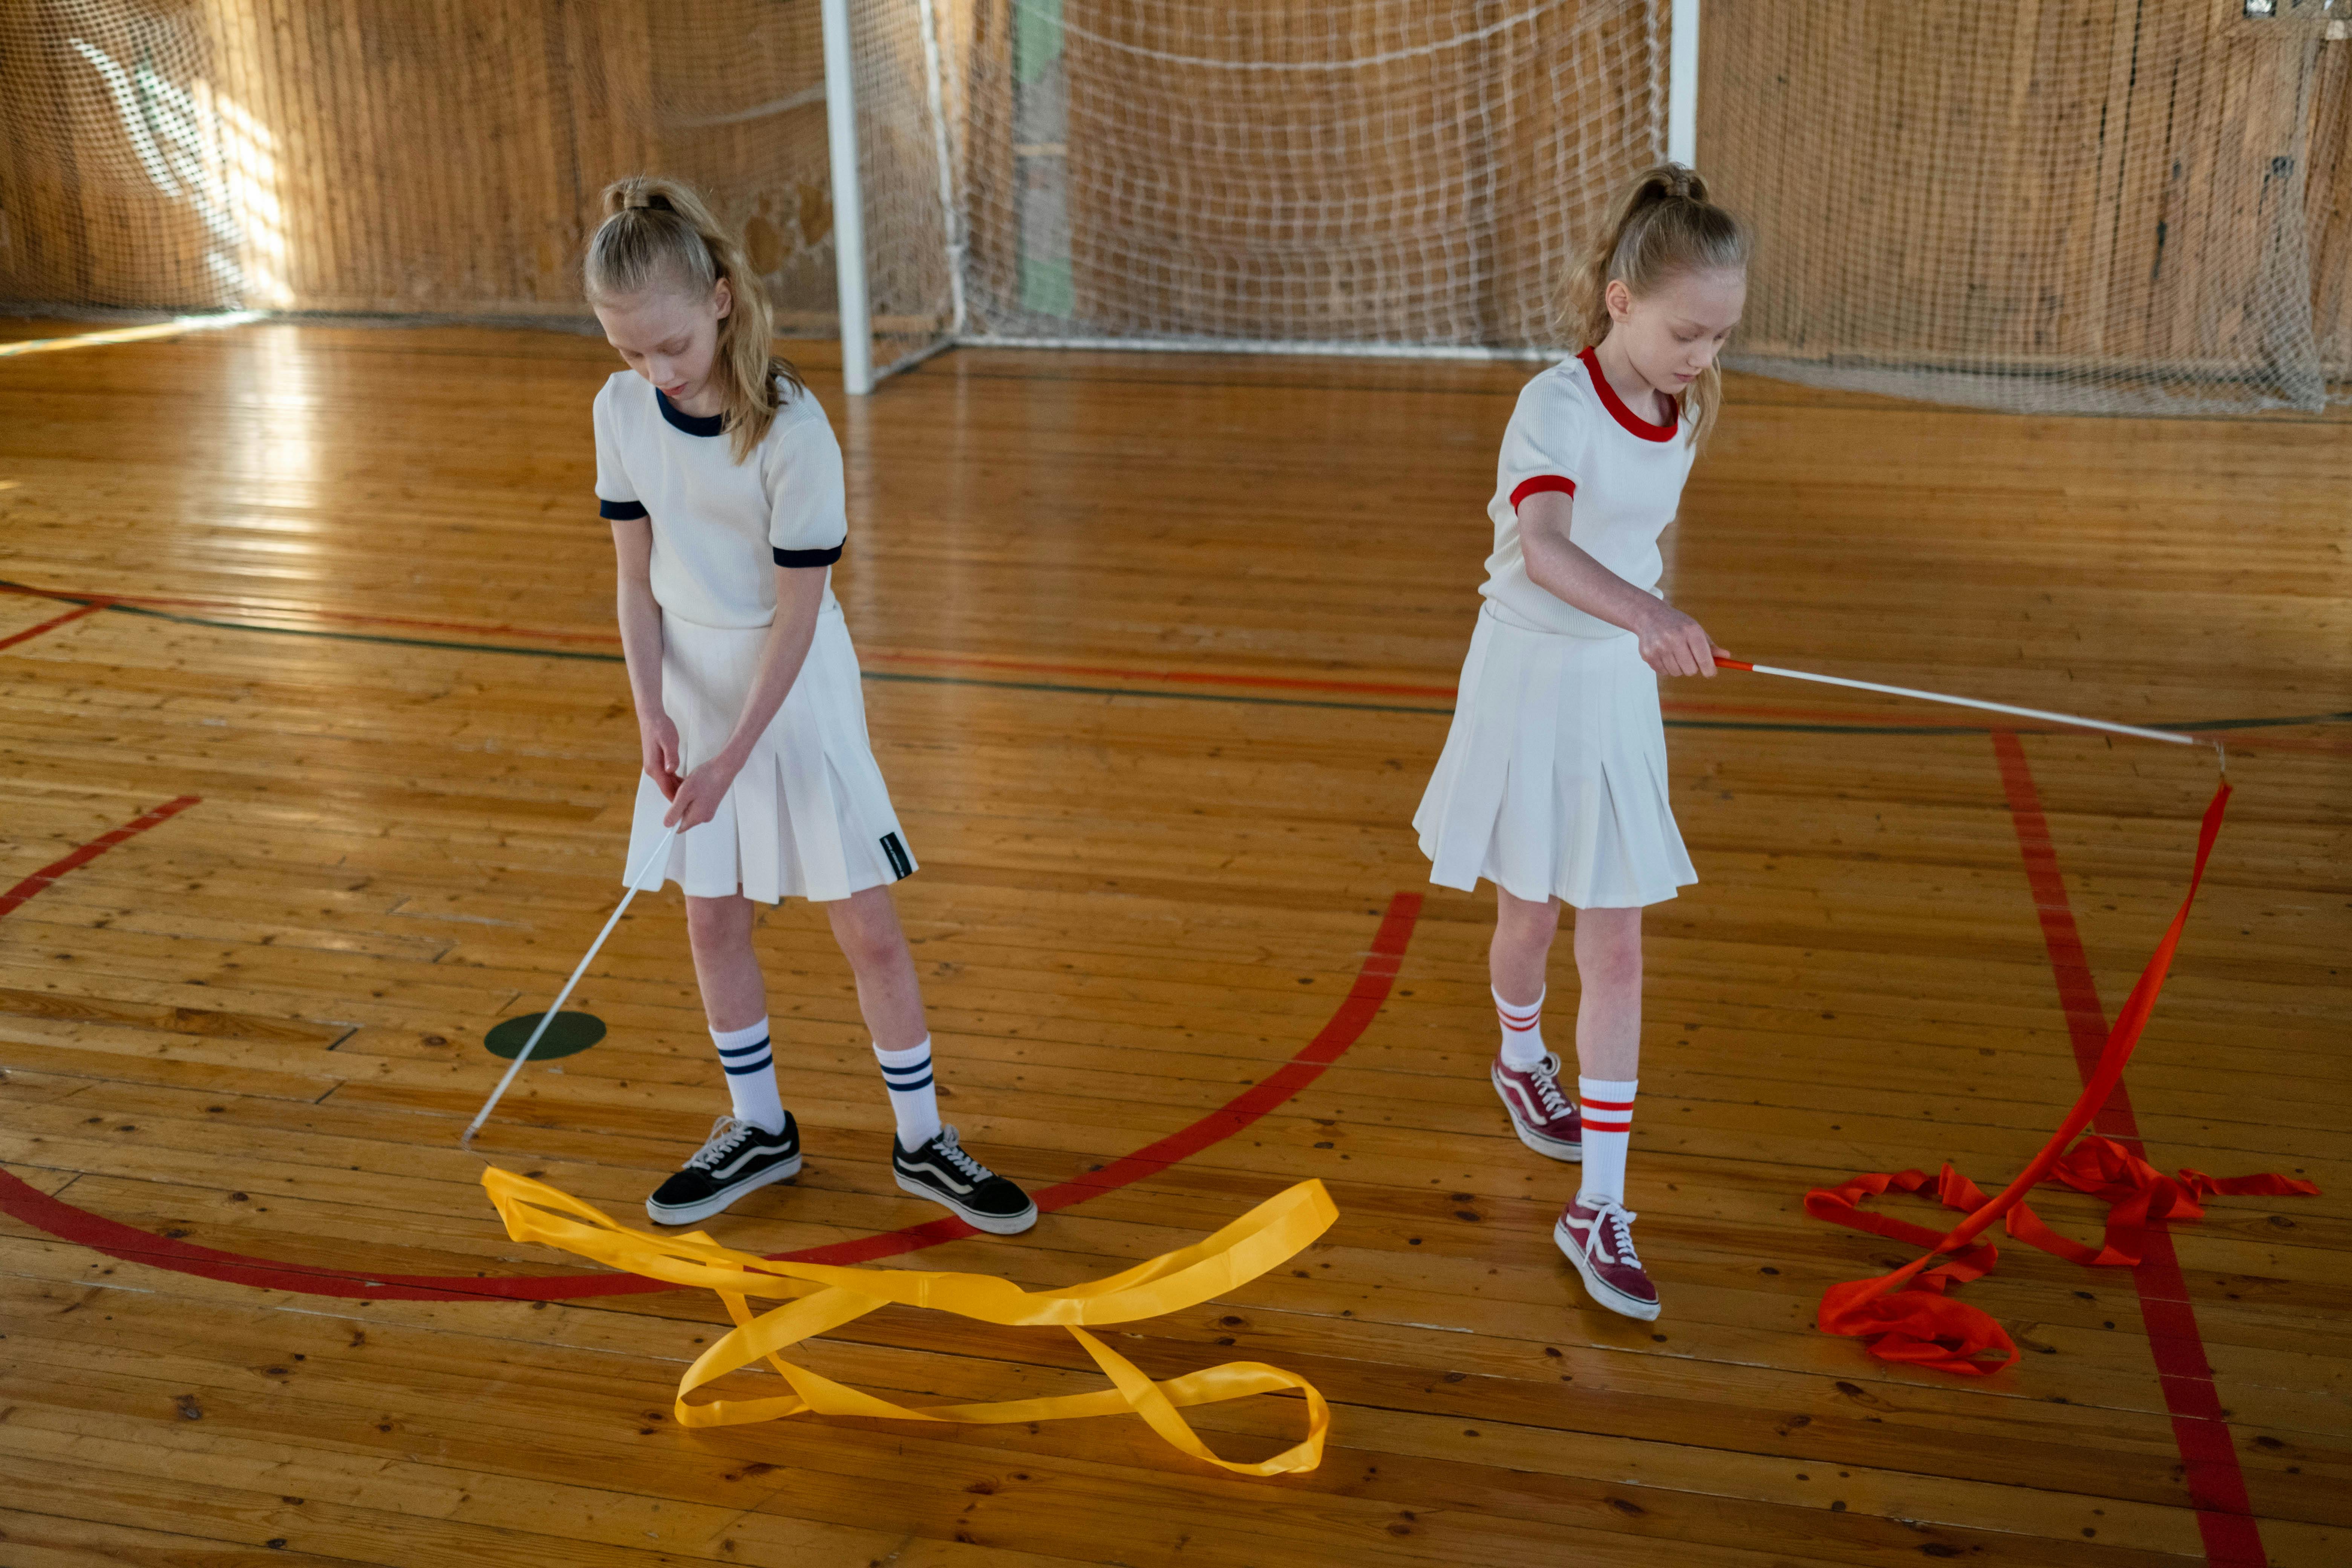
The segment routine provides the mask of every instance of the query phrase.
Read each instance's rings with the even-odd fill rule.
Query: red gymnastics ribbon
[[[1937,1200],[1968,1216],[1945,1235],[1858,1206],[1862,1199],[1895,1189],[1916,1194],[1932,1184],[1919,1171],[1860,1175],[1839,1186],[1809,1191],[1804,1206],[1815,1217],[1930,1249],[1911,1263],[1881,1277],[1833,1285],[1823,1295],[1816,1321],[1827,1332],[1863,1339],[1874,1357],[1961,1374],[1984,1375],[2003,1370],[2019,1357],[2014,1342],[1989,1313],[1949,1298],[1948,1290],[1990,1272],[1998,1255],[1995,1246],[1975,1239],[2000,1219],[2010,1236],[2069,1260],[2089,1265],[2130,1267],[2139,1261],[2134,1234],[2155,1221],[2200,1218],[2200,1195],[2243,1194],[2316,1195],[2315,1184],[2271,1173],[2220,1180],[2189,1169],[2168,1178],[2119,1144],[2094,1134],[2070,1149],[2117,1087],[2163,985],[2221,826],[2231,788],[2223,780],[2204,813],[2189,890],[2112,1027],[2090,1079],[2054,1134],[2014,1182],[1991,1200],[1948,1163],[1932,1184]],[[2104,1245],[2096,1249],[2053,1232],[2021,1200],[2034,1185],[2052,1178],[2110,1203]]]

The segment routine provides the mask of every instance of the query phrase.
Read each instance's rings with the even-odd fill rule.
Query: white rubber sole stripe
[[[1662,1304],[1654,1301],[1640,1301],[1610,1286],[1592,1273],[1573,1234],[1568,1229],[1564,1218],[1556,1222],[1553,1234],[1556,1245],[1574,1268],[1595,1303],[1613,1312],[1636,1321],[1654,1321],[1661,1315]]]
[[[1007,1216],[987,1215],[971,1208],[950,1196],[902,1175],[896,1175],[897,1184],[901,1190],[912,1195],[940,1204],[979,1230],[993,1235],[1013,1235],[1025,1232],[1036,1223],[1038,1213],[1033,1202],[1022,1214]]]
[[[656,1205],[650,1197],[646,1204],[647,1215],[656,1223],[670,1226],[692,1224],[719,1214],[750,1192],[797,1175],[802,1168],[803,1156],[797,1154],[700,1203],[684,1205]]]

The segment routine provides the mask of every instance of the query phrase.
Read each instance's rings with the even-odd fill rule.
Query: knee
[[[1643,960],[1638,910],[1633,920],[1612,919],[1593,920],[1593,915],[1602,911],[1588,911],[1580,920],[1575,951],[1580,981],[1587,989],[1639,987],[1643,974]],[[1622,911],[1605,911],[1612,917]]]
[[[859,893],[827,907],[837,944],[854,969],[863,972],[890,962],[903,951],[903,938],[886,893],[877,898]]]
[[[711,952],[739,938],[749,930],[748,905],[740,899],[704,899],[689,897],[686,901],[689,941],[698,952]]]
[[[1559,906],[1555,902],[1540,903],[1507,897],[1498,900],[1496,942],[1507,949],[1542,952],[1549,947],[1557,930]]]

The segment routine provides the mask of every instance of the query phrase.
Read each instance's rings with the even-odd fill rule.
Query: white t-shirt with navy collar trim
[[[1657,539],[1674,518],[1696,454],[1680,419],[1656,425],[1633,413],[1608,384],[1589,348],[1537,375],[1523,388],[1501,444],[1496,489],[1488,509],[1496,537],[1481,594],[1498,618],[1519,628],[1599,639],[1631,634],[1570,605],[1528,577],[1517,519],[1517,506],[1533,494],[1557,490],[1573,498],[1570,541],[1638,589],[1656,595],[1663,567]]]
[[[611,376],[593,400],[593,421],[597,462],[595,489],[601,516],[613,520],[649,518],[653,534],[650,576],[653,594],[666,614],[714,627],[755,628],[774,621],[776,565],[827,570],[823,609],[836,610],[828,571],[843,552],[846,530],[843,461],[826,416],[813,394],[781,387],[784,399],[760,446],[738,465],[720,417],[685,415],[641,375],[625,371]]]

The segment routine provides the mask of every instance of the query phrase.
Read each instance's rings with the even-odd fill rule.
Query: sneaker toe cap
[[[665,1207],[676,1207],[702,1200],[710,1194],[711,1185],[707,1177],[698,1172],[683,1171],[674,1173],[663,1182],[651,1196],[649,1204]]]

